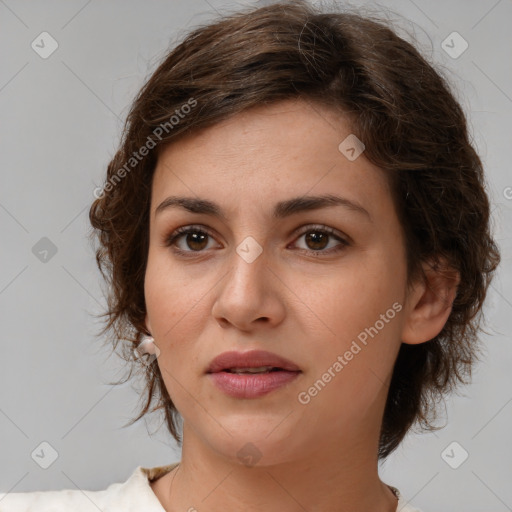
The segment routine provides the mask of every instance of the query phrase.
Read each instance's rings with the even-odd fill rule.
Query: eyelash
[[[351,244],[349,242],[337,234],[337,231],[329,227],[321,225],[309,225],[297,235],[297,239],[308,233],[312,232],[325,234],[336,239],[341,243],[333,248],[326,250],[318,250],[298,249],[315,256],[322,254],[331,254],[336,253],[342,250]],[[214,238],[210,232],[201,226],[184,226],[177,229],[165,238],[165,246],[173,246],[178,239],[187,234],[192,233],[204,235]],[[185,257],[192,257],[205,251],[204,250],[198,251],[185,251],[174,246],[172,250],[176,253]]]

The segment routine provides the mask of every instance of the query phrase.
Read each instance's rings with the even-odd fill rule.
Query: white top
[[[0,493],[0,512],[98,512],[98,510],[105,512],[166,512],[150,486],[150,482],[164,475],[176,467],[178,463],[151,468],[137,467],[125,483],[114,483],[104,490],[97,491],[71,490]],[[407,503],[395,487],[391,487],[399,498],[396,512],[422,512]]]

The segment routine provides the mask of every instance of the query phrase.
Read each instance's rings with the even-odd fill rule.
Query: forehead
[[[245,203],[263,204],[266,200],[282,199],[308,194],[342,193],[356,201],[377,206],[390,200],[389,185],[384,173],[364,158],[364,152],[356,159],[347,158],[346,146],[354,139],[348,119],[328,107],[301,100],[290,100],[247,110],[215,125],[192,133],[163,148],[158,159],[153,182],[153,209],[157,200],[162,200],[165,196],[178,193],[203,197],[214,195],[217,202],[233,202],[238,198]]]
[[[264,106],[254,107],[234,115],[211,126],[197,130],[164,148],[161,152],[161,159],[166,159],[179,153],[181,157],[186,153],[198,155],[206,151],[209,156],[217,156],[226,160],[246,161],[255,154],[264,157],[275,156],[278,160],[285,154],[308,159],[316,153],[332,147],[342,135],[351,133],[348,120],[325,106],[296,99],[291,99]]]

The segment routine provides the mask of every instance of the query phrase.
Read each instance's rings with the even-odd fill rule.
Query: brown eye
[[[185,242],[188,247],[195,251],[199,251],[203,249],[207,246],[207,238],[209,235],[202,233],[194,232],[190,232],[184,235]]]
[[[329,235],[321,232],[308,232],[305,239],[308,247],[314,250],[321,250],[325,248],[328,243]]]
[[[203,233],[187,233],[185,236],[185,243],[194,251],[199,251],[205,248],[208,244],[208,235]]]
[[[303,250],[311,254],[329,254],[341,250],[350,244],[333,229],[325,226],[309,226],[307,230],[304,230],[297,240],[299,240],[304,237],[304,241],[305,247],[302,247]],[[339,243],[333,245],[330,241],[338,241]],[[331,247],[327,248],[330,243]]]
[[[334,229],[324,226],[310,226],[296,239],[299,240],[304,237],[304,241],[305,247],[298,247],[309,254],[317,255],[330,254],[341,250],[350,245],[350,243],[340,236]],[[184,255],[193,255],[193,253],[200,253],[207,249],[212,247],[208,245],[210,240],[214,240],[212,235],[200,227],[192,226],[186,226],[177,229],[165,239],[165,246],[172,246],[175,252]],[[333,244],[336,240],[338,243]]]
[[[173,232],[166,240],[166,246],[176,246],[176,251],[183,253],[200,252],[207,248],[209,239],[212,238],[210,234],[202,229],[197,227],[189,226],[180,228]]]

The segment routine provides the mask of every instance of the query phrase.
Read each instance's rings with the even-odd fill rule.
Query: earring
[[[135,350],[138,356],[142,356],[146,354],[153,355],[159,357],[160,351],[154,341],[154,338],[151,336],[144,336],[142,340]]]

